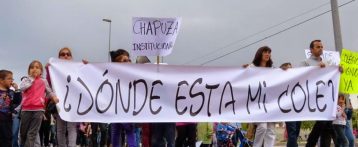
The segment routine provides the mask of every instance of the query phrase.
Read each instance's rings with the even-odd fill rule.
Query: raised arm
[[[33,85],[34,79],[29,77],[24,77],[26,78],[23,78],[20,84],[20,90],[23,91],[24,91],[30,87],[31,87],[32,83]]]

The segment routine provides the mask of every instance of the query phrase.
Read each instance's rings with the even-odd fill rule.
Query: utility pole
[[[342,37],[341,32],[340,22],[339,15],[338,4],[337,0],[331,0],[332,17],[333,24],[334,36],[335,44],[336,52],[337,50],[340,54],[343,47]]]
[[[340,54],[343,48],[343,45],[341,31],[339,15],[339,11],[338,4],[337,0],[331,0],[332,18],[333,24],[334,36],[336,52],[337,50]],[[348,94],[344,94],[344,96],[346,100],[346,106],[350,105],[349,100],[350,99],[350,95]],[[350,127],[352,127],[352,122],[351,125]]]
[[[111,19],[102,19],[102,21],[110,23],[109,24],[109,37],[108,52],[108,62],[111,62],[110,52],[111,44],[111,21],[112,23]]]

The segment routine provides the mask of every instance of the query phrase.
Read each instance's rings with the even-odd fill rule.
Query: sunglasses
[[[60,56],[71,56],[71,53],[60,53]]]

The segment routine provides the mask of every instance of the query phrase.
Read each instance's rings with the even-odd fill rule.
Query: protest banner
[[[332,66],[324,68],[314,67],[303,67],[290,69],[285,71],[281,69],[250,67],[245,69],[240,67],[219,67],[185,66],[103,63],[84,64],[80,62],[59,61],[52,59],[50,63],[50,74],[53,87],[59,99],[60,115],[65,121],[86,122],[268,122],[310,120],[334,120],[337,106],[339,74],[337,66]]]
[[[137,17],[132,18],[133,24],[132,28],[133,42],[132,50],[134,55],[141,56],[165,56],[171,53],[175,43],[180,28],[181,20],[180,18],[157,18]]]
[[[321,56],[321,58],[326,60],[330,65],[339,65],[340,61],[340,57],[339,52],[335,51],[333,51],[323,50],[323,52]],[[305,52],[306,58],[309,58],[311,55],[310,49],[305,49]]]
[[[340,89],[339,87],[340,92],[348,94],[358,94],[358,53],[353,52],[343,48],[341,56],[341,60],[340,65],[342,66],[343,70],[340,81]]]

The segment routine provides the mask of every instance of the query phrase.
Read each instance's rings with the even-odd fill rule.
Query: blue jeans
[[[141,138],[141,128],[140,128],[136,126],[135,129],[136,143],[137,146],[139,147],[140,146]]]
[[[97,146],[103,147],[105,144],[107,132],[106,125],[108,124],[102,123],[91,123],[92,135],[91,134],[92,143],[94,147],[99,147]],[[99,127],[100,131],[100,132],[97,131]]]
[[[350,123],[347,119],[347,122],[345,128],[345,135],[348,140],[349,144],[349,147],[354,147],[355,146],[354,143],[354,137],[352,132],[352,128],[350,127]]]
[[[335,131],[337,135],[336,134],[337,143],[334,145],[337,147],[348,147],[348,141],[345,135],[345,125],[338,125],[334,124],[333,126]]]
[[[297,139],[298,139],[300,131],[301,122],[299,121],[295,121],[291,122],[284,122],[286,123],[286,127],[288,136],[287,147],[298,147]]]
[[[19,147],[18,137],[19,133],[19,129],[20,123],[19,114],[17,114],[13,116],[12,132],[12,146],[15,147]]]

